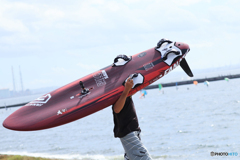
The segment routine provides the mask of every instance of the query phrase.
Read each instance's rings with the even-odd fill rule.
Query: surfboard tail
[[[182,68],[189,77],[193,77],[193,74],[185,58],[184,57],[180,63],[181,68]]]

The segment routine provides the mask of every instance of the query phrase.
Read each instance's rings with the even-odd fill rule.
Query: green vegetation
[[[15,155],[0,155],[0,160],[55,160],[53,159],[46,158],[34,157],[23,156]]]

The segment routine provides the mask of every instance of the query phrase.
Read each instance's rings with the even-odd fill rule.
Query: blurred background
[[[240,38],[240,2],[236,0],[184,0],[180,1],[174,0],[125,0],[121,1],[99,0],[67,1],[59,0],[46,1],[29,0],[15,1],[0,0],[0,106],[8,105],[30,101],[46,93],[111,64],[116,56],[120,54],[133,55],[156,46],[157,42],[162,38],[188,43],[191,49],[186,58],[195,77],[189,78],[179,67],[155,83],[156,84],[198,79],[199,78],[214,77],[240,74],[240,56],[238,49]],[[139,99],[140,94],[134,97],[143,132],[143,138],[152,156],[156,159],[210,159],[210,151],[229,152],[240,152],[239,140],[237,123],[239,119],[239,107],[240,103],[238,87],[239,79],[210,82],[208,87],[202,83],[161,89],[148,90],[145,99]],[[110,107],[90,116],[66,125],[44,131],[30,132],[16,132],[0,127],[0,154],[9,154],[46,155],[54,157],[69,157],[79,159],[121,159],[123,150],[119,140],[113,138],[112,130],[113,126]],[[0,122],[2,123],[5,118],[18,108],[0,109]],[[97,123],[92,123],[93,119],[100,119]],[[99,127],[97,131],[92,131],[92,127]]]

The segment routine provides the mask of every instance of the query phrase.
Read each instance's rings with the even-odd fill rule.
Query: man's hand
[[[113,109],[115,113],[119,113],[123,108],[127,97],[129,93],[132,88],[134,83],[133,84],[133,80],[129,77],[125,83],[125,87],[123,92],[117,101],[113,106]]]
[[[132,88],[134,84],[133,81],[134,80],[129,77],[126,82],[125,84],[125,88],[124,91],[128,93],[129,93],[129,92]]]

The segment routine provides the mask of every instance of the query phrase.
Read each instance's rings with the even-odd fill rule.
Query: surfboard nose
[[[3,123],[3,126],[8,129],[19,131],[26,131],[37,130],[42,126],[36,126],[37,123],[40,119],[41,113],[34,112],[32,109],[34,107],[24,106],[23,107],[19,109],[6,118]]]
[[[29,116],[19,116],[17,114],[13,113],[15,114],[11,115],[4,120],[3,125],[6,128],[11,130],[20,131],[32,131],[39,130],[47,128],[45,127],[41,127],[43,126],[34,120],[30,118],[34,118],[32,117],[28,115]],[[35,116],[37,115],[32,115]],[[14,116],[16,115],[18,116]]]
[[[11,115],[5,119],[3,123],[3,125],[5,128],[18,131],[22,129],[21,128],[25,125],[21,123],[23,122],[22,121],[18,121],[19,116],[18,118],[18,116]]]

